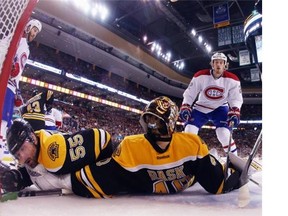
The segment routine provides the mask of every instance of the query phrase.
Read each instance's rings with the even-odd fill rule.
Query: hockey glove
[[[0,161],[0,181],[1,183],[1,178],[3,175],[3,173],[10,170],[10,167],[9,166],[5,164]]]
[[[180,106],[179,119],[184,122],[191,119],[192,108],[191,107],[189,104],[182,104],[181,108]]]
[[[237,127],[239,125],[240,121],[240,109],[236,107],[233,107],[229,109],[227,121],[229,127],[233,126]]]
[[[15,96],[14,105],[15,107],[19,107],[23,105],[23,100],[21,96]]]
[[[14,169],[6,171],[5,171],[0,178],[0,181],[2,185],[2,190],[3,188],[5,192],[9,192],[20,191],[22,188],[23,190],[22,183],[22,178],[21,174],[18,170]]]
[[[18,62],[14,63],[16,64],[13,64],[11,72],[11,74],[10,74],[12,78],[13,78],[17,77],[20,72],[20,66]]]

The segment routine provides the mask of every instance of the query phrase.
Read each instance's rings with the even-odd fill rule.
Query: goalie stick
[[[238,202],[238,206],[240,207],[244,207],[248,205],[250,201],[250,194],[248,185],[249,179],[249,177],[248,172],[251,164],[259,148],[262,143],[262,129],[251,152],[248,158],[244,168],[240,176],[239,182],[240,188],[239,187]]]
[[[46,196],[55,195],[62,196],[63,194],[61,189],[54,189],[50,190],[27,190],[16,192],[11,192],[0,194],[2,195],[1,200],[1,202],[4,202],[10,200],[14,200],[18,198],[19,197],[27,197],[42,196]]]

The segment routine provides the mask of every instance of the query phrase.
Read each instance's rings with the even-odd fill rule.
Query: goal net
[[[1,89],[0,94],[0,120],[2,120],[2,115],[3,103],[6,91],[7,82],[9,77],[12,65],[13,58],[15,54],[25,26],[29,19],[34,8],[39,0],[1,0],[0,5],[0,85]]]

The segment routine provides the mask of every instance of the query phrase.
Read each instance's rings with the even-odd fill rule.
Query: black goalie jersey
[[[154,143],[144,134],[130,136],[126,137],[114,152],[112,158],[86,166],[72,175],[72,184],[73,192],[78,195],[87,197],[106,198],[116,194],[123,193],[167,194],[176,193],[184,190],[197,182],[207,191],[214,194],[221,193],[223,186],[223,167],[214,157],[210,155],[206,144],[201,140],[199,136],[188,133],[173,133],[172,139],[168,147],[163,151]]]

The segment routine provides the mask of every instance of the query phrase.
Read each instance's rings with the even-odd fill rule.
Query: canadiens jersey
[[[63,174],[70,173],[79,169],[90,163],[94,163],[98,160],[106,158],[112,155],[112,145],[110,141],[111,136],[108,132],[101,129],[88,129],[81,131],[77,132],[71,135],[69,134],[63,134],[59,132],[46,130],[40,130],[35,132],[38,139],[40,143],[40,147],[38,161],[41,164],[50,172],[57,174]]]
[[[45,104],[52,104],[54,100],[54,96],[53,91],[49,90],[46,90],[42,92],[29,99],[26,103],[26,105],[21,109],[22,117],[31,124],[32,128],[36,131],[37,130],[45,129]]]
[[[63,119],[62,121],[62,115],[61,111],[55,108],[53,108],[49,111],[46,111],[45,116],[45,121],[46,129],[55,129],[56,131],[57,127],[61,127]]]
[[[206,144],[197,135],[189,133],[182,133],[173,133],[172,139],[167,149],[163,150],[158,147],[159,146],[143,134],[129,136],[125,138],[114,152],[112,157],[103,161],[85,167],[71,175],[73,192],[78,195],[87,197],[106,198],[119,193],[134,193],[157,194],[168,194],[175,193],[182,191],[191,186],[198,181],[206,191],[216,194],[222,192],[224,174],[222,166],[214,157],[210,155]]]
[[[18,75],[14,77],[10,77],[8,80],[8,84],[7,86],[15,95],[16,93],[16,89],[19,89],[19,82],[21,77],[28,58],[30,54],[29,48],[26,37],[22,37],[24,38],[21,38],[17,49],[16,54],[14,58],[14,62],[12,63],[19,63],[19,71]]]
[[[197,100],[194,104],[193,108],[199,111],[204,113],[208,113],[212,111],[221,106],[227,106],[241,108],[243,100],[240,82],[237,76],[230,72],[224,71],[222,76],[216,80],[212,74],[212,70],[206,69],[197,72],[192,79],[188,87],[183,94],[183,100],[182,104],[192,104],[198,96]]]

